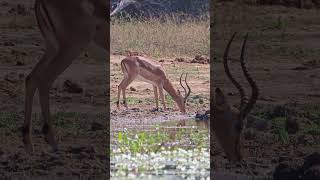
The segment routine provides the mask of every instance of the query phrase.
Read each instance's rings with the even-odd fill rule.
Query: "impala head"
[[[174,101],[176,101],[180,111],[183,113],[187,112],[186,111],[186,103],[187,99],[189,96],[191,92],[191,88],[189,86],[187,82],[187,72],[184,79],[184,80],[188,90],[188,93],[186,89],[182,84],[182,78],[184,73],[182,73],[180,77],[180,84],[183,89],[184,89],[184,97],[179,90],[177,90],[178,94],[178,98]]]
[[[242,119],[240,117],[239,111],[238,111],[230,106],[224,94],[220,88],[216,88],[215,93],[215,101],[214,106],[215,108],[214,117],[216,121],[214,125],[215,127],[215,132],[217,137],[229,160],[234,161],[239,161],[243,159],[243,136],[241,124]]]
[[[224,66],[225,72],[233,84],[238,90],[240,95],[241,100],[239,109],[232,107],[227,100],[223,92],[220,88],[216,88],[215,92],[214,111],[214,127],[215,133],[220,143],[226,154],[228,159],[232,161],[238,161],[242,160],[244,156],[243,135],[243,130],[245,127],[246,122],[246,118],[249,113],[255,104],[258,97],[258,88],[256,84],[248,72],[244,60],[245,48],[248,35],[246,35],[243,43],[240,58],[241,67],[244,74],[252,89],[252,94],[248,102],[243,88],[233,77],[230,72],[228,65],[228,57],[230,46],[236,34],[234,33],[227,46],[225,50],[224,57]]]

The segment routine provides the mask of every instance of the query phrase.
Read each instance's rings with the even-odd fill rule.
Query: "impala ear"
[[[181,95],[181,93],[179,89],[177,89],[178,94]]]

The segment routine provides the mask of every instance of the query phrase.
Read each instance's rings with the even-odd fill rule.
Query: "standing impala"
[[[153,85],[156,107],[157,110],[159,108],[158,101],[158,89],[159,93],[164,109],[166,110],[165,100],[163,92],[163,89],[169,93],[169,94],[176,103],[179,109],[182,113],[186,112],[185,104],[187,99],[191,92],[191,90],[186,80],[187,78],[187,73],[185,77],[185,82],[188,89],[188,93],[185,88],[182,84],[182,78],[183,74],[181,74],[180,80],[180,84],[185,92],[185,96],[181,95],[179,90],[176,90],[170,81],[167,77],[164,70],[161,65],[154,64],[150,59],[144,57],[138,56],[129,56],[121,61],[121,69],[124,74],[124,78],[118,87],[118,94],[117,98],[118,98],[117,104],[118,110],[120,107],[120,98],[121,90],[123,93],[123,105],[127,108],[125,91],[129,84],[138,77],[144,81],[152,84]]]
[[[52,126],[49,108],[49,89],[54,81],[88,45],[92,40],[99,46],[107,52],[109,52],[109,20],[107,14],[110,0],[35,0],[35,14],[41,33],[45,40],[45,44],[46,48],[43,56],[26,79],[25,86],[25,114],[24,125],[22,129],[24,146],[27,152],[31,153],[33,149],[31,138],[31,123],[32,105],[34,94],[38,89],[42,115],[44,122],[43,129],[46,139],[54,151],[59,150],[54,136],[54,132]]]
[[[215,99],[213,109],[213,129],[216,136],[221,145],[225,152],[229,160],[235,161],[239,161],[243,159],[243,130],[246,124],[246,118],[256,102],[259,93],[258,88],[255,82],[249,74],[245,65],[244,58],[246,43],[248,36],[247,34],[245,38],[242,47],[240,58],[241,67],[244,74],[252,89],[252,94],[248,102],[243,88],[233,77],[230,72],[228,65],[228,57],[230,46],[236,34],[234,33],[227,46],[225,50],[224,57],[224,64],[225,72],[233,84],[239,91],[241,100],[240,105],[240,109],[233,108],[228,102],[224,94],[220,88],[216,88],[215,93]]]

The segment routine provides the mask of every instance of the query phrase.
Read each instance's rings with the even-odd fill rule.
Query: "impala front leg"
[[[24,124],[22,130],[23,141],[25,148],[25,149],[28,153],[32,153],[33,151],[32,140],[31,136],[32,126],[31,127],[32,121],[31,121],[33,98],[37,87],[35,82],[30,75],[32,75],[31,73],[26,79],[25,87],[26,91],[25,98],[25,108],[24,117],[25,115]]]
[[[167,110],[165,102],[165,97],[164,96],[163,89],[162,85],[160,86],[159,87],[159,92],[160,96],[164,109],[165,112]]]
[[[157,86],[154,86],[153,84],[154,96],[155,96],[156,110],[157,112],[159,109],[159,99],[158,95]]]
[[[23,141],[25,148],[26,152],[30,153],[33,152],[32,140],[31,136],[32,126],[32,118],[31,120],[32,111],[33,99],[36,91],[39,85],[38,83],[40,75],[41,70],[47,67],[48,64],[52,58],[52,57],[56,52],[53,47],[52,47],[47,44],[47,50],[46,50],[44,55],[43,56],[29,75],[27,76],[25,84],[25,109],[24,118],[25,116],[24,123],[22,133],[23,137]]]
[[[120,110],[120,96],[122,88],[121,88],[119,84],[118,89],[117,102],[116,102],[118,110]]]
[[[122,92],[123,92],[123,104],[126,109],[127,111],[128,109],[128,107],[126,99],[126,88],[124,88]]]

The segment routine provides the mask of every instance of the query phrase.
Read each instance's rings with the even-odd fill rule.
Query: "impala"
[[[49,89],[54,81],[88,45],[92,41],[107,52],[109,53],[109,23],[108,14],[109,0],[35,0],[35,14],[39,28],[44,39],[46,48],[44,54],[32,71],[26,78],[25,85],[25,115],[24,124],[22,130],[24,146],[27,152],[31,153],[33,149],[31,137],[31,117],[34,94],[38,89],[42,115],[44,121],[43,132],[48,143],[50,144],[54,151],[59,150],[55,139],[49,109]],[[121,9],[122,7],[117,7]]]
[[[165,111],[166,110],[165,97],[164,99],[163,89],[169,93],[169,94],[176,103],[179,109],[182,113],[186,112],[185,104],[187,99],[191,92],[191,90],[187,82],[187,73],[185,76],[185,82],[188,89],[188,93],[185,88],[182,84],[182,78],[183,74],[181,74],[180,79],[180,84],[184,90],[186,96],[182,96],[179,90],[176,90],[170,81],[167,77],[165,72],[161,65],[157,65],[151,60],[147,58],[139,56],[129,56],[121,61],[121,69],[124,74],[124,78],[118,87],[117,106],[119,110],[120,106],[120,98],[121,90],[123,93],[123,103],[126,108],[128,108],[126,101],[126,94],[125,92],[130,83],[138,77],[142,80],[149,83],[153,85],[154,94],[155,98],[156,108],[157,110],[159,108],[158,97],[158,91],[159,89],[159,94]]]
[[[244,57],[246,44],[248,35],[246,35],[243,43],[240,58],[241,67],[244,75],[251,87],[252,91],[252,94],[248,102],[243,88],[233,77],[230,72],[228,65],[228,57],[230,46],[236,34],[235,32],[232,37],[228,43],[224,53],[224,68],[226,74],[233,84],[238,90],[241,98],[240,105],[239,109],[232,107],[227,100],[224,94],[220,88],[216,88],[215,93],[215,98],[213,108],[213,130],[219,142],[224,150],[226,154],[228,159],[232,161],[238,161],[242,160],[244,155],[243,153],[244,149],[243,144],[243,131],[246,125],[246,118],[256,102],[259,93],[258,88],[255,82],[251,77],[246,67]]]

